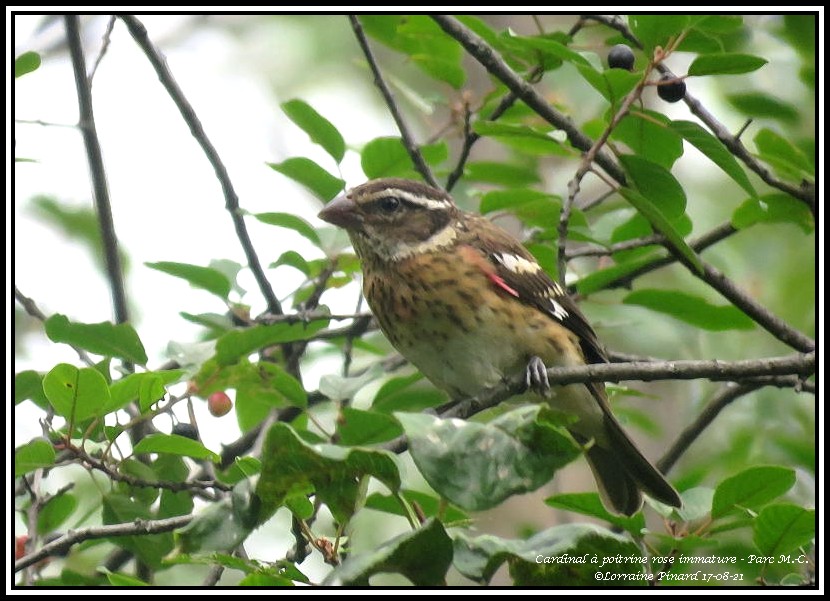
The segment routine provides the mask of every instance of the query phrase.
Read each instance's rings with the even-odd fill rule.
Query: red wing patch
[[[498,287],[505,291],[514,297],[519,298],[519,294],[516,290],[511,287],[498,275],[494,273],[489,273],[485,275],[487,275],[488,279],[492,282]]]

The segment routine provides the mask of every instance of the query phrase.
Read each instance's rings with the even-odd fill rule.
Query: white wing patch
[[[569,315],[568,311],[560,304],[556,300],[551,299],[551,304],[553,309],[553,313],[556,318],[561,321],[564,321]]]
[[[492,258],[510,271],[517,274],[533,274],[539,272],[542,268],[536,263],[516,255],[507,253],[493,253]]]

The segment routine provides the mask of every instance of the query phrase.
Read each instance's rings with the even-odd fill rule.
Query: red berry
[[[208,407],[210,412],[213,416],[220,417],[226,415],[233,408],[233,403],[226,393],[222,391],[218,391],[211,394],[208,399]]]
[[[26,555],[26,544],[28,540],[28,536],[24,534],[16,537],[15,544],[15,559],[18,560]]]

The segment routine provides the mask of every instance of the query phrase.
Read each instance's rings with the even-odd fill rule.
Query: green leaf
[[[814,167],[804,152],[787,139],[772,130],[765,128],[759,131],[753,139],[760,158],[776,168],[783,163],[785,168],[781,174],[792,179],[801,179],[803,175],[814,176]]]
[[[729,150],[714,136],[702,128],[699,124],[688,121],[673,121],[669,126],[717,165],[731,178],[752,196],[757,198],[757,193],[743,169]]]
[[[55,450],[51,443],[46,440],[41,438],[37,438],[17,448],[14,453],[15,473],[15,478],[22,476],[30,472],[43,467],[48,467],[54,464],[55,460]]]
[[[277,586],[294,586],[291,580],[274,574],[264,573],[253,573],[246,576],[239,581],[238,586],[245,586],[270,587]]]
[[[253,529],[269,518],[274,513],[262,507],[261,499],[252,491],[250,480],[244,480],[232,488],[231,495],[226,495],[217,502],[210,503],[207,508],[199,512],[189,524],[175,533],[177,552],[190,553],[216,551],[229,552],[235,549],[249,536]]]
[[[694,22],[694,27],[701,30],[719,33],[733,31],[743,25],[743,20],[742,16],[734,15],[706,15]]]
[[[144,586],[149,586],[149,584],[133,576],[123,574],[110,571],[110,570],[104,567],[99,567],[97,571],[104,572],[110,585],[115,586],[125,586],[129,587]]]
[[[44,378],[43,383],[44,393],[57,414],[75,423],[83,421],[90,417],[103,415],[105,409],[111,402],[109,388],[105,379],[98,371],[92,368],[84,368],[80,369],[68,364],[57,364]]]
[[[521,187],[540,182],[540,178],[536,170],[524,166],[498,162],[483,162],[471,162],[466,165],[465,172],[465,178],[469,180],[496,184],[506,186]]]
[[[733,212],[731,223],[737,229],[744,229],[758,223],[791,223],[797,226],[805,233],[811,233],[815,227],[814,218],[809,207],[805,204],[784,193],[776,193],[762,196],[757,199],[747,199]]]
[[[376,444],[390,440],[402,434],[402,430],[398,422],[390,416],[379,412],[358,410],[350,407],[344,407],[337,423],[337,430],[340,442],[345,445],[351,446]]]
[[[645,47],[647,56],[651,55],[653,49],[657,46],[666,47],[671,39],[677,36],[690,25],[689,15],[675,14],[652,15],[640,14],[638,15],[629,15],[628,20],[633,33]]]
[[[457,89],[463,85],[466,76],[461,64],[463,49],[457,42],[445,34],[441,28],[430,18],[424,15],[360,15],[360,22],[368,34],[391,48],[404,53],[420,68],[432,77],[450,84]]]
[[[159,533],[157,534],[140,534],[128,536],[112,536],[105,539],[112,543],[135,554],[139,559],[153,569],[161,568],[161,559],[173,549],[173,537],[171,533]],[[103,495],[102,500],[102,520],[104,525],[131,523],[137,520],[150,520],[154,517],[148,507],[121,493],[111,492]]]
[[[681,138],[670,126],[670,120],[662,114],[649,110],[639,109],[625,116],[611,133],[611,139],[624,142],[635,154],[667,169],[671,168],[674,163],[683,153],[683,146]]]
[[[33,51],[29,51],[22,54],[16,58],[14,67],[15,73],[15,79],[18,78],[39,68],[41,64],[41,58],[39,54]]]
[[[341,163],[345,153],[345,143],[341,134],[334,125],[303,100],[293,99],[281,105],[282,110],[290,119],[310,136],[311,140],[322,147],[336,162]]]
[[[78,499],[73,495],[66,493],[51,497],[37,515],[37,530],[39,534],[44,535],[55,531],[70,517],[77,507],[78,503]]]
[[[447,399],[445,393],[441,392],[427,384],[411,386],[424,378],[419,372],[407,376],[392,378],[383,384],[376,394],[373,401],[372,410],[386,414],[390,414],[395,411],[406,411],[415,412],[444,403]]]
[[[485,193],[481,198],[480,207],[480,213],[485,214],[497,211],[510,211],[528,225],[546,228],[555,227],[558,223],[562,203],[559,197],[530,189],[515,188],[506,190],[496,190]],[[572,213],[572,218],[577,216]]]
[[[585,81],[595,89],[607,100],[614,106],[618,105],[628,93],[632,91],[641,79],[641,75],[637,73],[633,73],[622,69],[610,69],[600,72],[595,69],[591,66],[576,64],[577,70]]]
[[[644,565],[641,561],[603,564],[604,558],[643,558],[643,553],[631,539],[592,524],[568,524],[547,529],[525,540],[513,540],[487,535],[471,538],[459,532],[454,539],[454,565],[464,576],[482,584],[488,583],[502,563],[508,561],[515,586],[595,586],[605,584],[603,580],[597,580],[597,573],[610,573],[608,585],[617,586],[624,584],[644,586],[649,582],[644,577]],[[631,580],[616,576],[627,573]]]
[[[228,300],[232,284],[224,273],[212,268],[188,264],[164,261],[166,262],[146,262],[146,266],[151,268],[188,281],[193,287],[205,290],[217,296],[223,300]]]
[[[710,488],[706,487],[694,487],[681,492],[682,507],[678,509],[674,509],[668,506],[649,499],[649,504],[656,509],[663,517],[668,517],[675,511],[682,521],[692,522],[706,518],[711,512],[714,491]]]
[[[380,137],[372,140],[365,145],[361,152],[361,166],[364,173],[369,179],[385,177],[400,177],[420,180],[421,176],[416,170],[409,154],[400,137]],[[448,151],[445,142],[418,147],[425,162],[431,165],[436,165],[446,160]]]
[[[344,188],[346,182],[334,176],[310,159],[303,157],[293,157],[279,163],[268,163],[269,167],[304,186],[324,202],[331,200]]]
[[[159,519],[189,514],[193,512],[194,504],[191,491],[185,490],[177,492],[167,489],[161,489],[157,515]],[[182,457],[166,454],[159,454],[157,458],[152,465],[156,480],[183,482],[187,480],[190,470]]]
[[[577,291],[582,295],[589,295],[605,288],[612,282],[636,271],[643,267],[652,263],[661,256],[656,251],[652,251],[649,256],[626,260],[626,262],[596,271],[578,280],[575,284]]]
[[[558,154],[562,155],[569,154],[560,141],[551,136],[549,129],[536,128],[521,124],[502,123],[483,120],[474,122],[472,129],[477,134],[495,139],[513,148],[524,152],[543,155]]]
[[[216,342],[216,360],[221,365],[229,365],[250,354],[264,347],[312,338],[319,331],[328,326],[329,319],[320,319],[307,323],[278,323],[270,325],[256,326],[242,330],[235,330],[222,335]]]
[[[410,504],[417,504],[423,514],[427,517],[439,517],[445,525],[462,523],[470,520],[468,515],[456,507],[433,495],[419,491],[409,490],[401,490],[400,495]],[[407,516],[399,499],[392,495],[385,495],[378,493],[373,493],[367,498],[365,508],[405,517]]]
[[[750,55],[734,53],[721,53],[717,54],[708,54],[700,55],[693,61],[688,70],[688,75],[695,76],[727,74],[740,74],[755,71],[769,62],[765,59]]]
[[[684,214],[686,206],[686,195],[681,185],[668,170],[658,164],[636,155],[621,155],[619,159],[631,181],[639,193],[649,200],[654,207],[658,208],[661,214],[670,221],[674,221]]]
[[[758,92],[733,93],[725,96],[727,102],[739,111],[750,117],[776,119],[789,124],[799,121],[800,112],[794,105],[769,95]]]
[[[80,242],[89,253],[91,259],[102,275],[106,273],[106,268],[104,255],[101,251],[103,244],[98,218],[93,209],[85,206],[76,207],[68,205],[51,196],[40,195],[33,198],[31,202],[34,212],[41,221],[48,224],[63,233],[74,241]],[[119,254],[124,273],[128,275],[130,264],[129,257],[121,248]]]
[[[699,272],[703,273],[703,266],[698,256],[688,245],[680,234],[663,214],[651,201],[641,194],[629,188],[620,188],[619,193],[650,222],[655,229],[664,235],[680,254],[696,268]]]
[[[105,356],[122,358],[128,361],[142,365],[147,363],[147,356],[144,348],[134,328],[129,324],[113,324],[109,322],[90,324],[72,322],[65,316],[58,313],[48,318],[44,324],[47,335],[53,342],[61,342],[79,347],[93,353]]]
[[[434,519],[429,519],[418,529],[396,537],[369,553],[351,555],[324,579],[323,586],[368,586],[370,577],[379,573],[398,573],[406,577],[416,586],[433,586],[446,585],[445,577],[453,559],[453,544],[440,522]]]
[[[697,327],[712,331],[720,331],[737,329],[742,330],[749,330],[754,328],[754,321],[737,308],[731,305],[714,305],[709,303],[703,298],[677,291],[652,289],[641,289],[631,293],[623,299],[623,303],[641,306],[668,315]]]
[[[16,406],[25,400],[30,399],[39,407],[44,410],[47,407],[48,403],[43,390],[42,377],[38,372],[32,370],[28,370],[15,374],[14,389],[14,402]]]
[[[208,459],[218,464],[222,459],[218,455],[208,449],[201,443],[195,440],[174,434],[153,433],[138,441],[133,450],[135,455],[147,453],[164,453],[190,457],[196,459]]]
[[[227,484],[234,485],[243,480],[259,474],[261,470],[261,462],[254,457],[248,456],[246,457],[237,457],[232,465],[224,472],[217,474],[218,479]]]
[[[254,215],[258,220],[264,223],[293,230],[307,239],[319,248],[321,244],[320,238],[315,228],[302,218],[290,213],[282,213],[273,212],[269,213],[260,213]]]
[[[540,51],[545,54],[556,58],[565,61],[578,65],[590,66],[589,61],[579,53],[569,48],[565,45],[551,38],[538,36],[536,37],[511,36],[511,42]]]
[[[141,408],[142,412],[146,411],[152,403],[160,399],[166,392],[164,386],[178,381],[184,375],[184,370],[165,370],[130,374],[110,386],[111,399],[101,413],[105,414],[119,410],[131,402],[138,399],[141,401]]]
[[[262,455],[262,471],[257,488],[257,494],[268,507],[277,507],[283,504],[288,497],[314,492],[318,499],[327,505],[338,523],[345,523],[357,509],[362,480],[367,476],[373,476],[394,492],[400,488],[400,476],[392,454],[382,451],[348,448],[327,444],[311,445],[302,440],[288,424],[276,423],[268,431]]]
[[[483,510],[497,505],[511,495],[535,490],[551,480],[555,471],[574,459],[580,453],[572,440],[546,422],[542,406],[525,406],[509,412],[487,424],[451,419],[443,419],[421,414],[394,413],[401,423],[409,442],[409,450],[418,469],[433,489],[464,510]]]
[[[747,469],[721,482],[716,489],[712,505],[712,519],[718,519],[736,510],[745,509],[756,510],[776,498],[784,494],[794,485],[796,477],[793,469],[777,466],[761,466]]]
[[[783,503],[766,506],[758,515],[753,526],[753,540],[763,556],[776,557],[793,551],[802,546],[809,544],[811,540],[815,538],[815,527],[816,521],[815,510],[808,510],[793,504]]]
[[[645,527],[645,519],[643,513],[639,512],[633,516],[629,517],[612,514],[604,507],[597,493],[573,493],[569,494],[561,494],[546,498],[544,503],[552,507],[585,515],[605,521],[630,533],[635,537],[641,536],[641,532]]]

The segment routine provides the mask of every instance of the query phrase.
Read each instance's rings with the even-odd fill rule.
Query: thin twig
[[[613,244],[609,246],[600,248],[592,247],[588,247],[566,251],[565,256],[567,260],[579,257],[594,256],[607,256],[615,253],[644,247],[648,246],[661,245],[665,242],[665,237],[661,234],[654,234],[642,237]]]
[[[229,486],[217,481],[184,481],[180,482],[159,480],[155,481],[147,481],[112,469],[102,461],[77,448],[72,447],[65,450],[80,461],[83,465],[102,472],[113,481],[125,482],[131,486],[140,487],[166,489],[174,492],[185,491],[191,491],[197,493],[201,493],[210,489],[217,489],[223,491],[232,490]]]
[[[764,165],[754,157],[749,152],[739,139],[745,128],[741,128],[737,135],[732,135],[726,127],[721,123],[693,96],[687,91],[684,97],[684,101],[692,113],[697,116],[728,149],[762,179],[766,183],[771,186],[787,193],[808,205],[815,216],[816,212],[815,199],[815,184],[804,181],[800,187],[774,177]],[[642,44],[620,18],[603,15],[583,15],[583,18],[597,21],[620,32],[623,36],[639,49],[643,48]],[[662,64],[656,68],[663,74],[671,74],[670,69]]]
[[[737,399],[762,387],[761,383],[742,384],[730,383],[724,386],[709,402],[692,423],[687,426],[672,445],[656,463],[656,467],[663,473],[668,473],[682,455],[700,435],[715,419],[724,408]]]
[[[436,188],[441,188],[431,170],[425,161],[404,119],[391,91],[385,82],[369,45],[361,24],[356,15],[348,15],[352,28],[374,76],[374,82],[381,92],[389,110],[393,117],[400,132],[403,143],[416,169],[427,183]]]
[[[110,537],[152,534],[167,532],[185,526],[193,519],[193,515],[185,515],[157,520],[147,520],[137,519],[132,522],[101,526],[97,526],[76,530],[71,530],[59,538],[45,545],[38,550],[23,557],[15,562],[14,570],[17,572],[47,557],[64,553],[73,545],[83,541]]]
[[[652,66],[650,62],[640,81],[623,100],[619,108],[601,135],[583,156],[573,178],[568,182],[568,194],[561,211],[558,226],[558,277],[560,284],[565,285],[566,267],[566,245],[568,237],[568,227],[571,210],[580,189],[581,181],[590,169],[598,154],[622,119],[627,115],[632,104],[639,98],[652,70]]]
[[[268,311],[273,314],[283,314],[282,308],[265,274],[248,232],[240,209],[239,200],[224,164],[216,149],[207,136],[197,115],[175,80],[162,55],[149,39],[146,28],[138,19],[131,15],[119,15],[132,36],[149,60],[161,82],[176,105],[194,137],[210,163],[221,186],[225,200],[225,206],[231,217],[237,235],[249,266],[268,307]]]
[[[586,152],[592,147],[593,141],[579,130],[569,118],[555,109],[526,81],[513,71],[495,50],[484,40],[456,19],[446,15],[429,15],[445,32],[460,43],[485,69],[499,79],[515,94],[540,116],[553,126],[564,131],[571,144],[576,148]],[[596,161],[606,172],[623,185],[626,181],[625,175],[620,167],[608,153],[598,152]]]
[[[88,76],[88,79],[91,86],[96,72],[109,47],[111,40],[111,35],[114,28],[116,18],[113,14],[108,21],[106,29],[102,39],[102,45],[98,55]]]
[[[116,323],[126,323],[129,318],[122,268],[114,224],[101,148],[95,125],[90,85],[86,72],[86,65],[80,37],[77,15],[65,15],[65,25],[76,87],[80,114],[79,125],[84,142],[93,186],[93,196],[102,239],[105,265],[113,300]]]
[[[620,288],[626,288],[630,287],[634,280],[652,271],[672,264],[677,261],[676,257],[670,254],[655,260],[609,282],[602,288],[607,289]],[[699,254],[706,249],[738,232],[728,221],[704,234],[689,243],[690,248]]]
[[[456,166],[448,177],[446,191],[450,192],[463,174],[465,166],[473,145],[481,138],[481,135],[473,131],[470,126],[470,114],[468,109],[465,115],[465,137],[461,152]],[[499,103],[489,116],[486,117],[486,121],[496,121],[518,100],[518,96],[514,92],[509,92],[502,97]],[[527,81],[534,84],[541,76],[545,72],[541,66],[537,66],[530,74]]]

